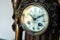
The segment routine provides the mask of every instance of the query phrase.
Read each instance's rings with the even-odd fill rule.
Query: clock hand
[[[33,17],[33,20],[36,21],[36,19],[37,19],[44,16],[44,14],[41,15],[36,18]]]
[[[44,16],[44,14],[41,15],[36,18],[35,18],[30,14],[29,14],[33,19],[35,22],[36,20],[37,19]]]
[[[33,17],[33,20],[36,21],[36,18]]]
[[[30,13],[31,18],[32,17],[34,21],[36,21],[36,17],[35,19]]]
[[[37,19],[44,16],[44,14],[41,15],[36,18]]]

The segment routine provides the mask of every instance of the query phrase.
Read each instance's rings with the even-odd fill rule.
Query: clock
[[[13,29],[15,32],[15,40],[22,40],[22,37],[26,37],[23,39],[28,40],[58,40],[60,34],[59,33],[59,28],[58,24],[59,26],[58,22],[58,18],[59,8],[60,8],[57,2],[57,1],[60,2],[59,0],[51,0],[53,1],[49,0],[12,0],[13,6],[13,14],[14,24],[12,25]],[[23,36],[24,30],[25,32],[25,36]]]
[[[39,35],[43,33],[47,30],[49,23],[49,14],[47,9],[45,5],[41,3],[31,3],[27,5],[22,9],[20,16],[19,14],[19,18],[23,29],[29,34],[34,35]]]

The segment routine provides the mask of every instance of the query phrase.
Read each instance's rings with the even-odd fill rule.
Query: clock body
[[[40,3],[30,3],[32,4],[28,4],[27,7],[26,5],[22,11],[20,18],[21,24],[23,29],[26,30],[27,33],[34,35],[42,34],[43,32],[47,30],[49,23],[49,14],[45,5]]]
[[[58,21],[57,17],[59,17],[57,15],[59,12],[58,8],[59,10],[58,5],[58,3],[56,1],[52,0],[53,1],[49,0],[13,0],[12,3],[13,1],[13,5],[14,13],[13,18],[15,21],[15,23],[13,25],[13,30],[16,31],[16,37],[17,35],[16,39],[18,40],[22,40],[22,35],[24,30],[25,32],[25,40],[58,40],[59,36],[59,34],[58,29],[59,29],[57,21]],[[18,25],[18,27],[15,26]],[[17,21],[16,19],[17,17]],[[17,24],[16,25],[16,23],[17,23]]]

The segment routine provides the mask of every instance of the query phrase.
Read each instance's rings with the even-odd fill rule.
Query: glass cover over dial
[[[47,11],[44,6],[40,5],[38,5],[34,4],[36,5],[31,5],[26,7],[23,11],[20,19],[21,21],[22,26],[25,30],[34,32],[38,33],[39,31],[39,33],[47,29],[49,21],[49,16]]]

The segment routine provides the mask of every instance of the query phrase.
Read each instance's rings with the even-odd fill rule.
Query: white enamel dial
[[[23,10],[21,17],[21,19],[22,27],[27,30],[34,32],[39,32],[43,30],[47,29],[49,21],[49,18],[47,10],[41,5],[31,5],[27,7]]]

